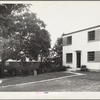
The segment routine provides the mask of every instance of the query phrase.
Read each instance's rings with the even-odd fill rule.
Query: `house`
[[[96,26],[84,29],[69,33],[65,34],[62,35],[63,41],[63,65],[65,66],[69,66],[74,69],[75,67],[76,69],[81,67],[82,65],[86,65],[86,67],[90,70],[98,70],[99,72],[100,68],[100,25],[99,25],[97,26]]]

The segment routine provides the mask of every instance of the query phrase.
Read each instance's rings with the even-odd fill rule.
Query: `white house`
[[[62,37],[63,39],[63,65],[65,66],[69,66],[73,68],[79,68],[83,65],[86,65],[88,69],[93,70],[100,70],[100,25],[99,25],[97,26],[96,26],[84,29],[69,33],[65,34],[64,33]]]

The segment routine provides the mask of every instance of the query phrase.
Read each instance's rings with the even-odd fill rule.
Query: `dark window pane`
[[[68,36],[70,37],[67,37],[67,44],[72,44],[72,36]]]
[[[95,59],[95,52],[88,52],[88,61],[94,61]]]
[[[72,53],[67,53],[66,56],[66,62],[72,62]]]
[[[88,41],[95,40],[95,31],[91,31],[89,32],[88,33]]]

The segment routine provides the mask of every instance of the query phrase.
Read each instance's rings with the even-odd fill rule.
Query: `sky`
[[[30,9],[31,9],[31,11],[37,14],[37,17],[44,21],[47,26],[46,27],[46,28],[48,31],[50,33],[52,42],[51,43],[51,47],[53,47],[58,37],[62,37],[60,36],[64,33],[67,33],[79,30],[86,28],[92,27],[98,25],[100,25],[100,1],[34,1],[30,3],[32,4],[32,5]]]

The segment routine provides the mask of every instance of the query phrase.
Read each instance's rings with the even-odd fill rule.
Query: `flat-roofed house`
[[[64,33],[62,37],[63,39],[63,65],[65,66],[69,66],[73,68],[79,68],[83,65],[86,65],[88,69],[93,70],[100,70],[100,25],[99,25],[97,26],[96,26],[88,28],[73,32],[65,34]]]

